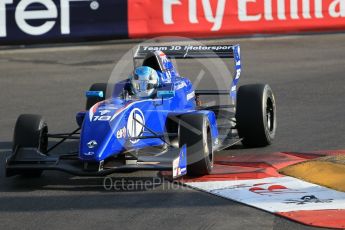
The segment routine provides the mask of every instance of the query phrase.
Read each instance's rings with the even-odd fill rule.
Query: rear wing
[[[147,54],[157,51],[162,51],[168,58],[183,59],[189,59],[193,58],[197,59],[204,58],[234,58],[234,68],[233,79],[231,84],[229,93],[231,98],[234,99],[236,98],[237,85],[240,77],[241,71],[241,66],[240,45],[185,45],[163,46],[147,46],[143,45],[138,47],[134,55],[133,59],[144,59]]]
[[[208,45],[204,46],[200,45],[184,45],[182,46],[139,46],[134,56],[135,59],[139,59],[144,58],[148,53],[156,51],[161,51],[169,57],[177,59],[196,58],[235,58],[236,52],[238,52],[239,45]]]

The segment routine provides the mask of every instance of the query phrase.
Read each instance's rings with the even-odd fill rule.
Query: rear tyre
[[[205,115],[201,114],[188,114],[186,115],[182,115],[179,119],[179,146],[187,145],[187,174],[190,176],[198,176],[207,175],[211,173],[213,168],[214,157],[212,143],[212,137],[211,133],[210,126],[208,119]]]
[[[95,83],[90,87],[89,91],[102,91],[104,96],[105,97],[99,98],[87,98],[86,106],[86,110],[89,110],[92,106],[101,101],[105,100],[106,93],[107,89],[107,83]]]
[[[15,127],[14,135],[13,140],[13,153],[19,148],[36,148],[40,153],[46,154],[48,146],[48,136],[47,138],[48,131],[48,127],[45,121],[42,116],[38,115],[30,114],[21,114],[17,120]],[[26,177],[38,177],[42,174],[42,170],[29,169],[27,170],[21,170],[18,174],[22,175]]]
[[[243,138],[242,142],[245,146],[252,147],[260,147],[270,145],[273,141],[275,137],[277,123],[275,97],[269,85],[265,84],[251,84],[249,85],[245,85],[240,87],[237,95],[236,116],[237,128],[240,138]]]

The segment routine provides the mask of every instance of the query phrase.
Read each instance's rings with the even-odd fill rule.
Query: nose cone
[[[122,116],[122,103],[116,104],[111,103],[107,105],[104,103],[94,105],[85,117],[82,127],[80,143],[79,159],[86,161],[102,161],[110,155],[114,155],[121,152],[123,150],[124,134],[124,128]]]

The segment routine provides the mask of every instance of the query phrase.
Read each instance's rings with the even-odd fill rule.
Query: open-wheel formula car
[[[39,176],[45,170],[57,170],[81,176],[93,176],[106,175],[118,172],[131,172],[139,170],[170,171],[174,178],[185,175],[196,176],[210,174],[212,171],[215,153],[225,149],[241,141],[246,146],[263,146],[271,144],[274,138],[276,129],[276,108],[274,96],[270,87],[264,84],[243,85],[236,90],[241,71],[240,45],[210,45],[208,46],[181,46],[177,49],[173,46],[139,46],[134,56],[134,60],[142,60],[142,65],[136,68],[129,79],[121,81],[110,87],[105,83],[96,83],[86,92],[87,100],[86,111],[79,112],[75,117],[79,128],[70,133],[58,134],[48,133],[48,127],[41,115],[26,114],[20,115],[15,126],[13,144],[13,153],[6,160],[6,176],[18,175]],[[195,90],[189,78],[181,77],[170,58],[180,59],[191,58],[234,58],[234,77],[229,76],[229,90]],[[228,105],[204,106],[199,101],[200,95],[222,95],[230,97],[235,102]],[[78,154],[51,154],[52,150],[68,139],[75,139],[80,141]],[[236,112],[227,113],[226,123],[219,124],[219,111],[231,108]],[[53,146],[49,146],[49,139],[62,139]]]

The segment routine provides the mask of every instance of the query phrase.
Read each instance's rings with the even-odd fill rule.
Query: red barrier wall
[[[264,33],[284,33],[304,31],[345,30],[345,0],[128,0],[128,21],[129,37],[133,38],[144,37],[151,37],[165,35],[169,35],[193,37],[203,37]]]

